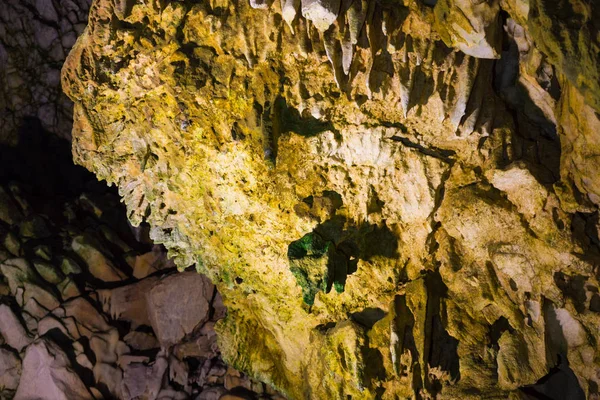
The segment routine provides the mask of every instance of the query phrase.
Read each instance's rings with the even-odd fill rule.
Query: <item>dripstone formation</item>
[[[92,5],[88,24],[63,66],[62,87],[74,103],[73,153],[77,162],[120,189],[131,223],[149,222],[151,239],[164,244],[181,270],[193,264],[216,284],[229,313],[215,325],[224,360],[294,399],[499,398],[598,398],[600,379],[600,295],[598,287],[600,175],[600,6],[591,0],[390,0],[233,0],[171,1],[97,0]]]
[[[19,136],[19,146],[15,148],[0,147],[0,158],[5,164],[0,173],[0,399],[31,400],[155,399],[166,400],[234,400],[283,399],[274,390],[225,364],[220,355],[213,324],[227,313],[220,295],[208,278],[193,271],[178,273],[163,246],[151,244],[146,227],[131,229],[117,193],[96,181],[90,173],[71,164],[67,143],[59,141],[47,132],[40,133],[29,126]]]

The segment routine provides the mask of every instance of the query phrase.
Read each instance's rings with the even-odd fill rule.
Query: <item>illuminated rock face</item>
[[[63,88],[75,102],[73,152],[77,161],[107,181],[117,184],[133,223],[150,222],[153,240],[164,243],[181,268],[194,263],[218,285],[229,315],[216,325],[225,359],[296,399],[429,397],[452,398],[518,396],[518,390],[545,377],[553,366],[570,379],[573,396],[598,394],[600,301],[597,277],[600,138],[598,75],[598,8],[591,0],[531,1],[337,1],[329,0],[269,2],[205,1],[96,1],[92,6],[89,26],[76,44],[63,69]]]

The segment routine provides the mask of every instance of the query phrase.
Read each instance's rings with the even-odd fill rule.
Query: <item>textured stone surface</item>
[[[215,290],[214,285],[204,276],[190,272],[169,276],[155,283],[151,289],[146,293],[146,297],[148,317],[161,345],[167,347],[179,342],[187,335],[192,333],[195,328],[199,327],[210,318],[210,306]]]
[[[16,390],[18,386],[21,374],[21,361],[17,355],[13,352],[4,348],[0,348],[0,386],[3,390],[10,391]]]
[[[0,209],[13,209],[20,218],[0,220],[0,399],[127,399],[141,393],[148,399],[190,399],[209,389],[226,393],[236,391],[228,379],[228,390],[225,385],[227,367],[223,364],[214,329],[215,322],[225,316],[226,310],[212,283],[194,272],[172,276],[176,271],[164,248],[139,234],[144,228],[132,230],[128,223],[117,193],[96,181],[93,175],[73,165],[70,158],[62,157],[58,139],[47,132],[38,132],[39,138],[13,148],[0,145],[0,160],[13,160],[0,171]],[[264,385],[233,369],[238,385],[253,389],[248,394],[254,398],[265,393]],[[110,271],[133,271],[133,276],[118,276],[112,281]],[[154,322],[149,319],[146,295],[155,293],[151,296]],[[170,341],[160,343],[157,335]],[[54,150],[48,163],[48,149]],[[179,304],[173,311],[172,302]],[[32,170],[43,174],[31,174]]]
[[[24,347],[28,346],[32,342],[32,338],[28,334],[21,322],[8,305],[4,304],[0,304],[0,319],[3,323],[0,327],[0,334],[6,344],[14,349],[18,352],[22,351]]]
[[[23,118],[38,118],[45,128],[57,135],[68,138],[72,119],[72,104],[60,89],[60,69],[67,54],[85,27],[91,0],[23,0],[5,0],[0,8],[0,126],[0,143],[15,144],[19,139],[18,131]]]
[[[598,247],[598,123],[598,6],[590,0],[531,1],[519,0],[470,1],[454,0],[252,2],[223,0],[131,3],[99,0],[92,6],[89,24],[63,67],[63,88],[75,102],[73,148],[76,161],[119,188],[132,223],[149,222],[153,239],[165,244],[181,269],[193,264],[215,282],[229,313],[216,327],[226,360],[295,398],[507,398],[545,390],[534,384],[545,376],[554,383],[553,366],[572,374],[565,385],[579,396],[598,396]]]
[[[39,340],[27,348],[23,362],[23,374],[18,388],[15,395],[15,400],[39,399],[74,400],[85,400],[94,398],[76,373],[70,369],[70,363],[67,356],[58,345],[46,340]]]

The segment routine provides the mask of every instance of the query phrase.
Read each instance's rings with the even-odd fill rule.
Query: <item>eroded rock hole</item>
[[[368,260],[376,255],[390,258],[397,255],[397,239],[387,226],[378,226],[365,223],[358,226],[340,216],[336,216],[318,225],[314,230],[297,240],[290,243],[287,254],[291,271],[302,290],[304,303],[312,306],[318,292],[329,293],[333,287],[337,293],[342,293],[345,289],[347,277],[357,271],[359,259]]]

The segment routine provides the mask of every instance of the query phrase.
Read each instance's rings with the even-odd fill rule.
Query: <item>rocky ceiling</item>
[[[600,7],[591,0],[327,0],[239,1],[95,0],[91,7],[90,21],[68,57],[62,72],[63,89],[74,102],[73,153],[77,162],[119,188],[132,223],[149,222],[153,239],[166,245],[180,269],[193,264],[217,285],[229,314],[215,325],[225,360],[296,399],[495,398],[597,398],[600,378],[598,264],[598,223],[600,148]]]

